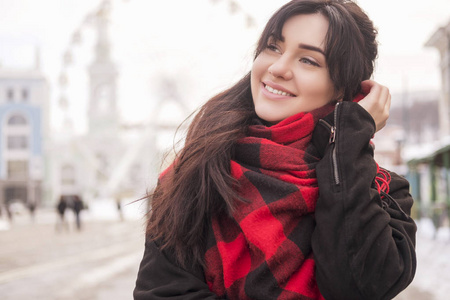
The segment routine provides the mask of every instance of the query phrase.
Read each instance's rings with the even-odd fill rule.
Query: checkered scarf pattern
[[[231,215],[220,215],[212,218],[212,228],[205,256],[205,277],[210,289],[219,296],[233,299],[323,299],[318,289],[315,277],[315,265],[311,245],[311,237],[314,227],[314,214],[318,193],[318,186],[314,168],[319,160],[317,151],[310,142],[314,128],[318,121],[333,110],[334,105],[327,105],[311,112],[294,115],[271,127],[258,124],[250,126],[248,136],[238,141],[235,158],[231,162],[231,174],[238,182],[237,189],[239,194],[246,202],[238,201],[237,208]]]

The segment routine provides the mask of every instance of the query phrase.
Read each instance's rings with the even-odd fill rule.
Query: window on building
[[[22,101],[24,101],[24,102],[28,101],[29,96],[29,92],[28,89],[24,88],[22,90]]]
[[[24,160],[10,160],[12,161],[8,161],[7,165],[8,169],[8,179],[13,179],[24,180],[28,178],[28,161]]]
[[[23,150],[28,148],[28,137],[24,135],[12,135],[7,137],[7,148],[10,150]]]
[[[27,120],[23,115],[19,114],[15,114],[11,116],[10,117],[7,122],[8,125],[27,125]]]
[[[14,90],[12,88],[8,88],[6,92],[6,96],[8,101],[11,102],[14,100]]]
[[[75,168],[71,165],[63,165],[61,169],[61,183],[64,185],[74,185],[76,181],[75,180]]]

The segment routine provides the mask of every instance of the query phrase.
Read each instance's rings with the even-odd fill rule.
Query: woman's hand
[[[386,124],[387,120],[389,116],[389,112],[391,103],[391,96],[388,88],[372,80],[366,80],[361,83],[362,92],[368,95],[358,102],[370,115],[371,115],[375,122],[376,126],[376,132],[382,129]]]

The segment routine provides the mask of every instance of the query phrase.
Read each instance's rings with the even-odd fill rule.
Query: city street
[[[104,220],[100,221],[86,220],[81,231],[76,231],[73,218],[69,218],[70,224],[69,230],[56,232],[56,217],[47,212],[42,214],[38,212],[35,223],[31,223],[28,215],[17,216],[9,230],[0,231],[0,295],[2,300],[43,299],[87,299],[131,299],[138,267],[143,251],[143,221],[135,219],[131,220]]]
[[[121,222],[119,217],[99,220],[85,216],[82,230],[79,232],[75,229],[73,217],[69,214],[69,230],[56,231],[56,215],[52,211],[38,212],[34,224],[26,214],[17,216],[8,230],[0,230],[0,295],[2,300],[112,300],[131,300],[138,267],[143,251],[143,242],[144,222],[138,218],[126,218]],[[446,239],[431,240],[424,230],[419,230],[417,252],[419,261],[415,281],[395,300],[443,300],[450,291],[450,243]]]

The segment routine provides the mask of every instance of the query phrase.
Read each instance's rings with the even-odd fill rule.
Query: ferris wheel
[[[133,129],[139,131],[139,138],[127,147],[119,160],[114,162],[113,169],[109,172],[105,172],[101,169],[102,163],[95,154],[83,145],[79,145],[82,154],[92,169],[99,173],[103,173],[106,183],[98,188],[111,194],[116,192],[125,175],[136,160],[138,160],[144,148],[152,145],[155,158],[159,160],[163,156],[160,149],[156,146],[162,135],[171,136],[179,129],[184,130],[187,123],[182,123],[181,127],[178,126],[179,122],[161,121],[159,117],[169,103],[177,109],[182,119],[189,115],[190,109],[180,96],[175,79],[168,76],[163,76],[157,84],[159,91],[154,104],[154,108],[150,113],[146,121],[132,125],[120,124],[121,130]],[[62,125],[65,130],[69,131],[73,130],[73,115],[72,110],[75,102],[80,100],[71,96],[70,89],[76,79],[71,76],[76,66],[83,65],[86,61],[77,61],[78,52],[82,52],[88,43],[96,42],[95,51],[100,51],[98,55],[105,57],[110,55],[109,42],[114,45],[114,36],[110,38],[107,33],[114,9],[120,9],[127,5],[131,5],[133,1],[123,1],[103,0],[95,9],[86,15],[72,33],[68,44],[62,56],[61,69],[59,74],[57,92],[57,104],[63,119]],[[248,28],[256,25],[252,16],[246,13],[236,0],[210,0],[210,5],[217,5],[220,1],[222,6],[228,7],[228,13],[232,15],[242,15]],[[108,102],[102,103],[103,98],[107,99],[114,91],[102,89],[95,100],[99,103],[99,110],[108,108]]]

